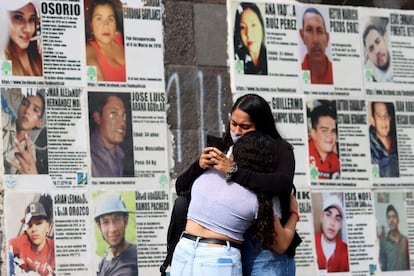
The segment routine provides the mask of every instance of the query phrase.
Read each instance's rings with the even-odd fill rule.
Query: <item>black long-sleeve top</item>
[[[289,217],[289,206],[290,194],[293,188],[293,180],[295,168],[295,162],[293,148],[286,140],[279,140],[278,153],[279,158],[274,172],[268,173],[257,172],[241,168],[232,176],[231,180],[255,192],[259,192],[270,193],[278,196],[281,202],[282,214],[282,225]],[[176,190],[178,196],[190,190],[193,183],[205,170],[199,166],[199,161],[197,160],[182,174],[176,179]]]

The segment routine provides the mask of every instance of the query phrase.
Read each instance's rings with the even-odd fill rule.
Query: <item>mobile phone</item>
[[[222,151],[224,150],[224,147],[222,142],[222,138],[221,138],[214,136],[211,135],[207,135],[207,146],[210,147],[215,147]]]

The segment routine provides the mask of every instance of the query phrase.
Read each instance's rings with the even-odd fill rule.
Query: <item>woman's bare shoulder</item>
[[[87,64],[98,64],[98,54],[97,49],[88,43],[86,46],[86,54]]]

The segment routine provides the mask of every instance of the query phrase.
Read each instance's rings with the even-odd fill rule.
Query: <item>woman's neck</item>
[[[28,49],[21,49],[21,48],[14,45],[14,48],[21,65],[23,72],[25,72],[25,75],[28,75],[33,76],[34,74],[33,70],[32,70],[29,56],[28,51]]]
[[[260,51],[260,49],[258,52],[254,52],[250,53],[254,66],[258,66],[259,65]]]

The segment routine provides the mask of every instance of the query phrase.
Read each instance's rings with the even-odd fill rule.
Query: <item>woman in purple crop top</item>
[[[292,146],[283,139],[276,129],[272,112],[266,100],[255,94],[247,94],[238,98],[231,109],[231,119],[223,139],[223,148],[228,150],[238,138],[251,131],[258,130],[271,136],[275,141],[277,149],[277,158],[284,162],[278,162],[272,173],[257,172],[244,168],[235,168],[231,159],[227,158],[225,153],[215,148],[208,147],[204,149],[198,161],[194,162],[189,169],[179,176],[176,182],[177,195],[183,195],[190,189],[193,183],[207,168],[215,168],[229,180],[233,181],[255,192],[269,193],[279,197],[282,214],[281,225],[285,226],[291,216],[290,203],[295,165],[293,150]],[[270,270],[268,275],[277,275],[278,266],[289,267],[289,275],[295,275],[295,264],[294,259],[295,249],[301,240],[297,233],[286,251],[282,254],[260,247],[255,247],[254,253],[249,246],[244,245],[253,245],[252,238],[257,230],[253,227],[249,229],[252,234],[247,236],[247,240],[243,244],[242,254],[243,258],[243,271],[245,275],[254,275],[255,271],[263,270],[265,262]]]
[[[120,14],[121,5],[119,0],[94,0],[88,9],[86,21],[86,56],[87,66],[96,66],[96,76],[98,81],[110,81],[125,82],[126,78],[125,55],[122,35],[123,29],[122,17]]]
[[[272,249],[274,233],[274,221],[272,203],[272,198],[261,193],[260,202],[260,208],[258,208],[258,198],[254,193],[234,182],[226,182],[225,178],[216,169],[210,168],[197,178],[192,187],[192,200],[190,204],[185,232],[178,243],[173,256],[171,271],[171,275],[218,275],[242,275],[241,257],[239,249],[243,239],[244,232],[254,224],[256,216],[260,227],[256,233],[258,241]],[[239,168],[260,172],[269,172],[273,171],[277,161],[276,153],[277,147],[273,138],[255,131],[251,131],[242,137],[235,143],[232,158]],[[274,235],[277,237],[284,237],[288,240],[292,240],[296,223],[296,217],[290,218],[286,236],[284,229]]]

